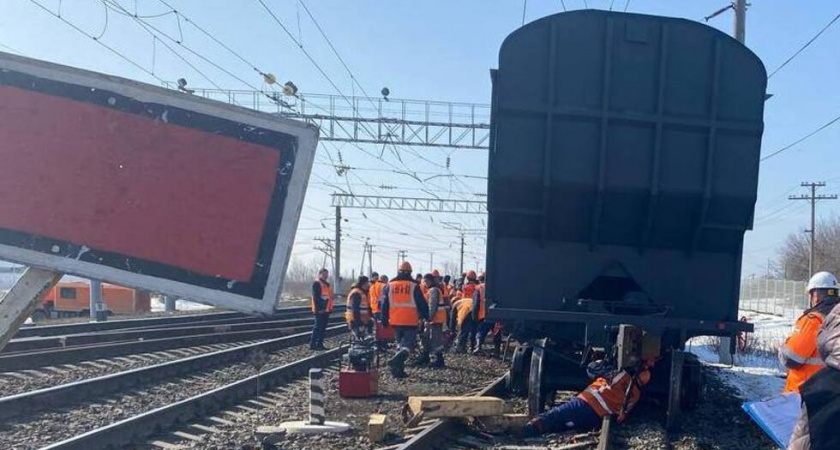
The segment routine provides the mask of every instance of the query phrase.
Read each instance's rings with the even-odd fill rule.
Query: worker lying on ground
[[[789,450],[807,450],[840,449],[840,435],[835,428],[840,419],[840,306],[836,306],[827,316],[818,334],[817,345],[819,355],[825,363],[825,367],[818,371],[800,386],[800,392],[802,399],[802,410],[790,441]]]
[[[650,379],[650,368],[653,362],[641,363],[638,369],[629,368],[616,371],[611,370],[603,361],[599,360],[590,364],[587,368],[587,373],[596,380],[570,401],[555,407],[531,420],[523,430],[524,437],[542,434],[572,431],[587,431],[599,428],[605,415],[613,415],[619,423],[623,422],[629,413],[636,405],[641,397],[641,389]]]
[[[792,334],[779,349],[779,359],[781,364],[788,368],[787,380],[783,392],[798,392],[801,385],[824,366],[817,349],[817,334],[823,323],[824,318],[840,300],[838,296],[838,282],[835,276],[828,272],[819,272],[810,279],[806,289],[810,299],[810,308],[804,311],[802,315],[797,321]]]

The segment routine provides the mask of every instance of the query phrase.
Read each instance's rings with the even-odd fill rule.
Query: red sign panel
[[[5,169],[0,181],[0,258],[191,298],[195,300],[248,311],[269,311],[278,297],[290,251],[317,140],[317,132],[310,126],[164,89],[112,77],[0,54],[0,155]]]

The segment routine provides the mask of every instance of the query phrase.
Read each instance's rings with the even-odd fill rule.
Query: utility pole
[[[746,0],[735,0],[733,6],[735,14],[734,15],[734,38],[743,44],[745,44],[745,34],[746,12],[747,3]]]
[[[400,250],[399,249],[398,254],[397,266],[398,268],[401,262],[405,261],[405,260],[407,256],[407,251],[405,250]]]
[[[369,239],[367,237],[364,243],[364,244],[360,268],[360,275],[364,275],[364,265],[368,250],[368,243]]]
[[[430,252],[430,260],[429,273],[431,273],[434,269],[434,252]]]
[[[809,272],[809,278],[814,272],[815,242],[816,237],[815,226],[815,220],[816,200],[827,200],[838,199],[837,195],[817,195],[815,190],[819,187],[824,187],[826,182],[802,182],[800,186],[810,188],[810,194],[801,194],[797,196],[793,195],[789,196],[789,200],[806,200],[811,202],[811,228],[805,231],[810,234]]]
[[[465,243],[465,233],[461,231],[460,236],[460,272],[464,274],[464,265]]]
[[[368,256],[369,270],[369,274],[373,274],[372,260],[373,246],[371,243],[368,247]]]
[[[335,206],[335,217],[336,221],[335,228],[335,247],[334,270],[333,292],[337,294],[340,292],[340,283],[341,279],[340,272],[341,268],[340,264],[341,246],[341,206]]]

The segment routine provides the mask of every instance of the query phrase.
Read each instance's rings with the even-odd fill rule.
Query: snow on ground
[[[780,394],[783,388],[785,372],[781,369],[776,356],[777,350],[792,330],[795,316],[786,314],[785,317],[742,310],[739,315],[748,317],[749,321],[755,325],[755,332],[748,335],[746,350],[735,355],[735,364],[731,366],[720,364],[718,353],[718,340],[714,338],[700,337],[689,340],[688,350],[697,355],[699,359],[714,369],[712,373],[738,392],[739,396],[746,400],[757,400],[766,399]]]
[[[176,300],[176,311],[197,311],[213,309],[214,307],[212,306],[180,299]],[[161,312],[165,311],[165,305],[162,297],[153,297],[151,303],[151,312]]]

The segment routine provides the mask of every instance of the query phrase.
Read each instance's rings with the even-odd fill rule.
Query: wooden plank
[[[371,414],[368,423],[368,436],[371,442],[375,443],[380,442],[384,439],[386,432],[386,426],[387,416],[383,414]]]
[[[408,401],[408,405],[411,411],[415,416],[423,412],[424,419],[432,418],[455,417],[472,417],[495,416],[504,414],[504,402],[502,399],[493,397],[469,397],[459,396],[455,397],[437,396],[432,397],[409,397]]]
[[[32,314],[43,297],[59,280],[63,274],[52,271],[29,267],[8,293],[0,301],[0,350],[2,350],[27,318]]]

